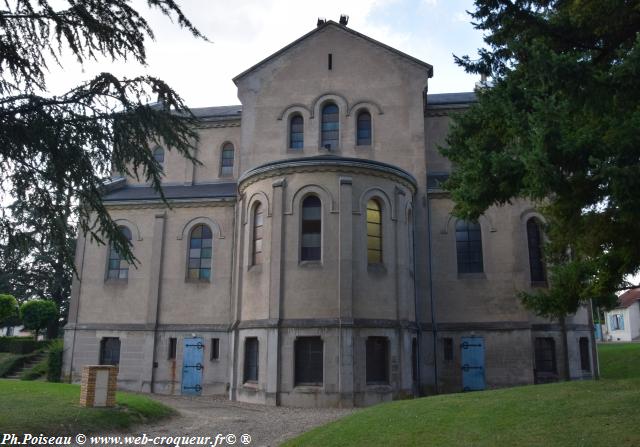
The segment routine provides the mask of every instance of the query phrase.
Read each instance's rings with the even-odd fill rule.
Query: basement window
[[[211,341],[211,347],[210,360],[217,360],[219,357],[219,338],[212,338]]]

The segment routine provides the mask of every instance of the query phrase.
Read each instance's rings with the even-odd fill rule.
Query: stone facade
[[[541,218],[530,204],[519,200],[510,206],[489,209],[480,220],[482,272],[458,273],[456,243],[456,220],[450,215],[453,203],[437,184],[452,168],[436,149],[445,142],[451,115],[467,108],[475,100],[473,93],[426,95],[433,67],[330,20],[235,78],[242,106],[193,109],[201,121],[197,158],[204,164],[195,166],[172,151],[164,151],[165,193],[172,205],[169,209],[145,183],[131,178],[113,179],[103,200],[114,218],[130,231],[133,250],[140,263],[129,267],[125,278],[114,277],[109,269],[111,249],[79,237],[76,258],[79,276],[74,283],[65,343],[64,370],[69,380],[78,381],[83,365],[104,362],[104,339],[118,339],[119,386],[130,390],[176,394],[183,393],[191,339],[203,340],[198,365],[199,394],[224,394],[241,401],[298,406],[360,406],[412,395],[467,390],[468,361],[461,357],[470,337],[483,340],[480,370],[483,389],[542,381],[538,371],[544,360],[548,381],[563,376],[568,364],[570,378],[589,378],[595,366],[589,350],[586,363],[580,339],[594,346],[586,309],[566,321],[566,346],[559,325],[527,313],[515,294],[537,285],[530,275],[527,223],[530,217]],[[302,206],[310,196],[319,199],[313,260],[302,255],[305,226]],[[192,274],[193,231],[205,227],[211,232],[211,256],[200,264],[211,270]],[[337,106],[333,142],[325,147],[322,129],[328,105]],[[357,138],[362,111],[369,115],[370,125],[364,139]],[[371,225],[370,202],[379,205],[380,224]],[[367,249],[376,250],[378,236],[381,261],[372,262]],[[302,117],[302,127],[292,129],[293,117]],[[292,145],[294,131],[304,141]],[[380,233],[368,237],[368,227]]]

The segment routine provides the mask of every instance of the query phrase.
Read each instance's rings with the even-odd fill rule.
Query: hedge
[[[52,382],[60,382],[62,373],[63,351],[63,342],[60,338],[51,343],[48,356],[47,369],[47,381]]]
[[[46,347],[49,343],[48,341],[37,341],[29,337],[0,337],[0,352],[7,352],[17,354],[27,354]]]

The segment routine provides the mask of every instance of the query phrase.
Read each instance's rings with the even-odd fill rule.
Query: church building
[[[121,389],[168,394],[226,395],[231,400],[286,406],[362,406],[415,395],[478,390],[559,380],[591,378],[594,370],[593,341],[587,308],[566,320],[566,338],[558,322],[540,318],[523,308],[517,291],[548,286],[542,254],[544,219],[530,202],[518,199],[508,206],[489,208],[477,222],[452,217],[453,202],[441,186],[453,167],[437,150],[445,144],[451,117],[473,105],[475,93],[427,94],[433,66],[348,28],[345,18],[339,22],[321,20],[315,29],[233,78],[241,105],[192,109],[200,124],[196,166],[169,148],[155,147],[154,156],[164,168],[163,190],[172,207],[168,208],[149,184],[133,178],[115,177],[105,186],[104,204],[130,242],[138,263],[130,266],[114,248],[79,236],[76,255],[77,270],[65,333],[64,374],[69,381],[78,382],[84,365],[113,364],[119,367],[118,384]]]

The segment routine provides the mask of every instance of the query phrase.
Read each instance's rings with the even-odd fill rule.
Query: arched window
[[[380,203],[375,199],[370,199],[367,203],[367,212],[366,216],[367,228],[367,256],[368,264],[374,264],[383,262],[382,249],[382,216]]]
[[[322,110],[321,137],[321,146],[326,149],[335,149],[338,147],[339,131],[339,110],[337,105],[331,103],[324,106]]]
[[[316,196],[312,195],[305,198],[302,204],[301,239],[301,261],[314,260],[321,260],[321,200]]]
[[[221,154],[220,175],[222,177],[229,177],[233,176],[234,154],[234,147],[232,143],[227,142],[223,146]]]
[[[456,222],[456,241],[457,255],[458,273],[483,273],[483,268],[482,244],[481,235],[481,228],[478,222],[473,222],[460,220]]]
[[[527,222],[527,234],[531,282],[534,283],[546,283],[546,271],[543,259],[542,250],[542,234],[538,220],[532,217]]]
[[[164,169],[164,161],[165,155],[164,150],[163,148],[158,146],[153,151],[153,157],[157,163],[159,163]]]
[[[357,145],[371,145],[371,116],[369,112],[364,110],[358,114],[357,121]]]
[[[210,228],[203,224],[197,224],[191,231],[189,242],[188,278],[188,279],[209,281],[211,277],[212,241],[212,233]]]
[[[107,279],[128,279],[129,262],[127,262],[117,248],[114,243],[110,243]],[[119,228],[123,236],[131,243],[132,238],[132,234],[128,227],[120,226]]]
[[[252,251],[252,265],[257,265],[262,263],[263,241],[264,216],[262,204],[261,203],[257,203],[254,208],[253,220]]]
[[[303,119],[302,115],[295,115],[290,119],[289,138],[289,148],[294,149],[302,149],[304,144]]]

